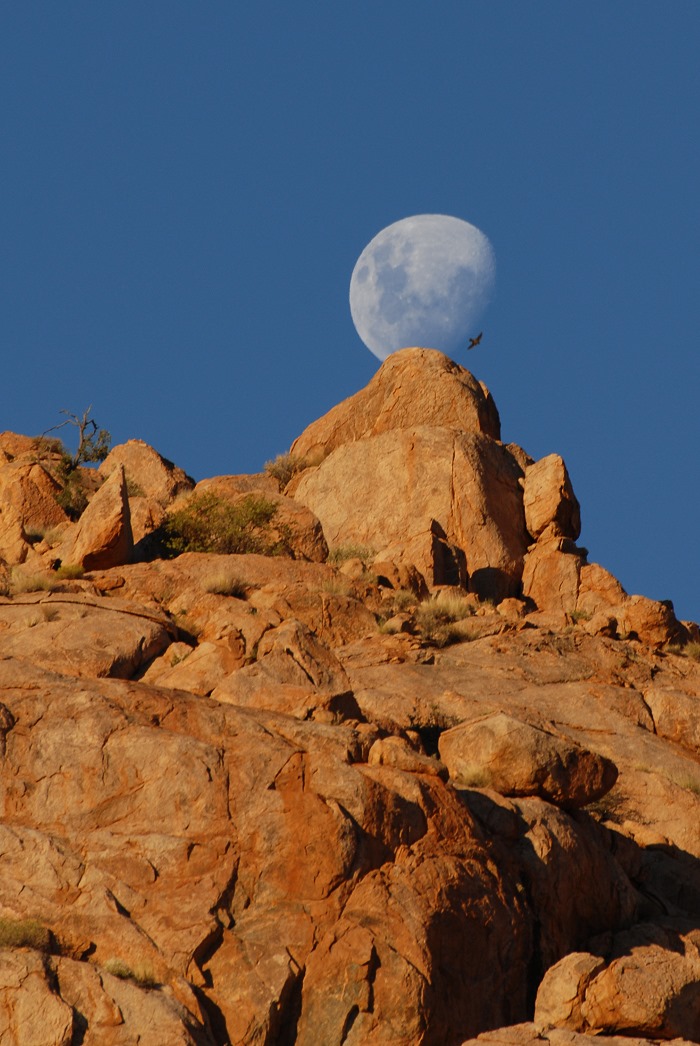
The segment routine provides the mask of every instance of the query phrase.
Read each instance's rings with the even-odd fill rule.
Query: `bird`
[[[484,332],[480,332],[476,337],[469,337],[470,344],[468,346],[468,351],[480,344]]]

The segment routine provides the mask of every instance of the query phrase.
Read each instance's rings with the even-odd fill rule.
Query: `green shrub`
[[[0,947],[15,948],[26,947],[45,952],[51,951],[53,944],[53,936],[50,930],[35,919],[24,919],[0,918]]]
[[[276,505],[264,497],[249,495],[235,502],[231,502],[212,492],[206,492],[190,498],[183,507],[172,512],[163,526],[162,535],[165,555],[175,556],[185,552],[204,552],[226,554],[256,553],[273,556],[282,550],[281,541],[273,539],[269,532],[269,526],[277,511]]]

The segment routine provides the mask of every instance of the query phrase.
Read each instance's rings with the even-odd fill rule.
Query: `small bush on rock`
[[[374,549],[360,544],[346,544],[348,545],[338,546],[329,552],[328,562],[335,565],[343,563],[351,559],[360,559],[365,565],[374,560],[376,553]]]
[[[264,469],[265,473],[276,479],[279,484],[281,490],[283,490],[297,472],[303,470],[306,466],[305,460],[288,453],[278,455],[275,459],[265,462]]]
[[[130,980],[144,988],[154,988],[159,987],[159,982],[151,968],[145,965],[130,966],[122,960],[117,958],[107,960],[103,966],[106,972],[122,980]]]
[[[453,627],[454,623],[474,614],[474,607],[462,597],[442,594],[438,597],[432,597],[419,605],[416,614],[416,621],[425,639],[437,646],[442,647],[467,638],[459,629]]]
[[[53,943],[53,936],[50,930],[35,919],[24,919],[0,918],[0,947],[11,948],[25,947],[45,952],[51,952]]]

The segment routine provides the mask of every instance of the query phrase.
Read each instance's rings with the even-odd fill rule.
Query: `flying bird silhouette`
[[[480,344],[484,332],[480,332],[475,338],[470,337],[469,339],[470,343],[468,347],[468,351]]]

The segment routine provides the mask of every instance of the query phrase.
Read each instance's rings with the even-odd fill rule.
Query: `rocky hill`
[[[367,387],[310,426],[267,472],[194,481],[138,439],[114,448],[98,469],[66,468],[58,444],[9,433],[0,434],[0,781],[0,1042],[22,1046],[153,1046],[247,1044],[346,1046],[558,1043],[700,1040],[700,630],[676,619],[671,605],[630,594],[578,544],[581,513],[564,463],[555,453],[535,462],[518,445],[501,443],[498,412],[489,391],[468,372],[434,350],[408,349],[390,356]]]

